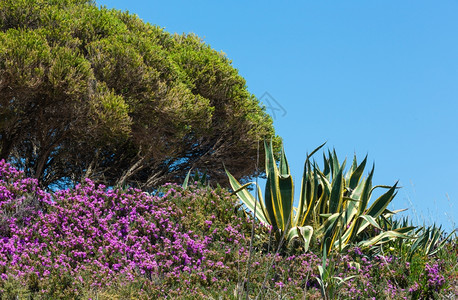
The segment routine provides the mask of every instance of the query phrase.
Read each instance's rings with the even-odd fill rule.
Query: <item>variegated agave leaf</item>
[[[271,225],[271,221],[264,205],[264,201],[262,199],[262,195],[260,191],[260,187],[255,182],[251,182],[244,185],[242,185],[228,172],[230,171],[225,170],[230,182],[231,187],[234,191],[233,194],[237,195],[242,202],[251,212],[255,214],[255,217],[263,223],[267,225]],[[253,195],[246,190],[247,186],[254,184],[258,190],[258,195],[261,200],[257,200],[252,196]],[[255,210],[255,205],[256,207],[256,213]]]
[[[315,149],[307,158],[304,173],[306,177],[302,182],[302,194],[298,209],[293,207],[294,199],[294,185],[293,181],[284,149],[282,148],[278,167],[273,152],[272,143],[265,142],[265,168],[267,179],[265,188],[264,199],[261,194],[259,186],[257,185],[259,200],[255,199],[246,189],[251,183],[242,185],[226,170],[227,175],[231,186],[234,192],[250,211],[254,212],[255,206],[260,208],[256,210],[255,216],[262,222],[270,225],[280,233],[285,233],[289,242],[295,239],[300,239],[304,245],[304,249],[308,249],[313,233],[313,227],[304,224],[307,217],[315,202],[313,198],[315,194],[312,195],[306,188],[309,180],[313,180],[315,185],[318,186],[319,181],[317,176],[312,174],[306,167],[310,165],[309,158],[321,148],[324,144]]]

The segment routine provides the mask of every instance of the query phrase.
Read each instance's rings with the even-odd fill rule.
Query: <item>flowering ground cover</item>
[[[241,208],[237,199],[225,189],[194,185],[185,188],[171,184],[165,185],[152,195],[136,189],[111,189],[88,180],[74,188],[49,193],[39,188],[36,180],[24,177],[23,173],[12,168],[2,160],[0,166],[0,293],[2,299],[89,299],[212,298],[236,299],[248,293],[251,298],[258,296],[269,299],[296,299],[300,298],[317,299],[324,297],[347,299],[423,299],[457,297],[456,237],[434,256],[414,255],[410,262],[398,255],[398,249],[386,249],[380,253],[353,247],[344,253],[333,253],[324,264],[327,275],[326,281],[318,268],[324,262],[319,250],[313,247],[305,254],[289,247],[277,252],[269,241],[270,229],[255,223],[254,232],[252,220]]]

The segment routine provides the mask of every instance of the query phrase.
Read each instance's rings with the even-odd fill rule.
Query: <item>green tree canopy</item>
[[[148,188],[170,181],[181,181],[190,168],[206,171],[212,181],[226,182],[223,164],[238,178],[249,178],[255,171],[258,141],[275,135],[271,118],[253,95],[248,92],[246,83],[225,55],[214,50],[194,34],[182,35],[171,34],[126,12],[97,7],[92,0],[1,0],[0,8],[0,159],[5,159],[40,181],[44,186],[69,181],[77,182],[86,177],[111,185],[123,183]],[[279,146],[279,137],[274,137],[275,144]],[[261,166],[264,157],[261,152]]]

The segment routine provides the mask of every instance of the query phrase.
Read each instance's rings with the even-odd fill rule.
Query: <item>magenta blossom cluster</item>
[[[34,274],[39,278],[46,278],[52,274],[70,274],[77,279],[80,272],[92,272],[91,284],[100,285],[102,280],[108,283],[107,278],[119,274],[132,279],[139,275],[158,281],[179,277],[182,272],[200,272],[211,238],[199,236],[190,231],[185,231],[179,223],[183,212],[170,202],[164,200],[173,192],[173,188],[160,197],[148,195],[136,189],[129,189],[125,191],[108,189],[102,185],[96,186],[89,180],[73,189],[65,190],[50,194],[38,188],[36,180],[24,177],[23,173],[12,168],[2,160],[0,166],[0,277],[4,280],[11,276],[16,279]]]
[[[435,264],[426,264],[425,267],[425,275],[427,279],[427,283],[429,288],[434,291],[439,292],[442,287],[445,283],[445,277],[442,275],[443,271],[438,263],[433,263]]]

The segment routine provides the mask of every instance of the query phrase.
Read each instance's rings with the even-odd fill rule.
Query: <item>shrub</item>
[[[90,179],[72,189],[58,191],[52,194],[42,191],[35,180],[24,178],[22,173],[2,162],[0,166],[1,213],[3,228],[0,244],[0,287],[5,291],[9,279],[18,280],[30,292],[37,292],[56,297],[57,290],[70,297],[81,295],[81,290],[109,286],[119,278],[131,281],[148,279],[152,286],[176,285],[179,280],[190,281],[189,288],[194,284],[210,286],[237,276],[226,264],[234,264],[234,257],[247,254],[245,237],[242,228],[249,229],[240,217],[235,217],[233,205],[235,199],[223,190],[199,189],[192,186],[186,191],[175,185],[165,186],[161,196],[148,195],[136,189],[118,190],[107,189],[104,185],[95,186]],[[33,195],[35,206],[42,209],[30,209],[22,204]],[[25,212],[19,218],[14,210],[18,207],[26,207]],[[222,246],[225,251],[225,257],[218,253]],[[157,293],[167,293],[158,289]],[[210,201],[206,206],[204,201]]]

